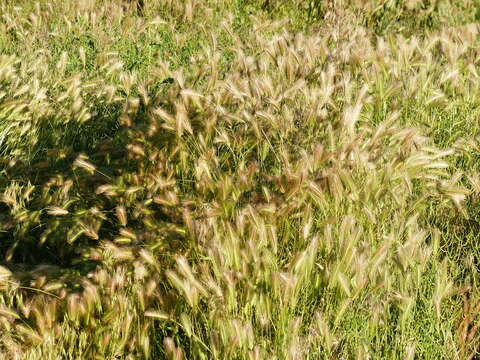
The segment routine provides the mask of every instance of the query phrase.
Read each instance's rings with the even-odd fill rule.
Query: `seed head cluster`
[[[336,7],[329,1],[315,1],[294,11],[309,20],[324,19],[302,29],[279,15],[294,9],[276,0],[257,5],[246,0],[242,11],[257,9],[256,15],[241,14],[237,4],[206,0],[142,0],[141,15],[119,1],[52,1],[44,2],[0,3],[0,187],[0,354],[6,359],[240,359],[431,358],[473,359],[480,352],[478,279],[478,253],[458,259],[463,240],[451,238],[477,225],[473,208],[480,191],[480,177],[471,162],[478,158],[478,124],[466,114],[460,115],[475,125],[461,133],[457,119],[461,111],[475,112],[480,97],[478,24],[442,25],[417,35],[390,32],[377,14],[407,19],[409,13],[426,22],[444,13],[443,1],[408,1],[403,8],[394,1],[344,1]],[[19,54],[16,42],[27,50]],[[363,18],[353,15],[364,8]]]

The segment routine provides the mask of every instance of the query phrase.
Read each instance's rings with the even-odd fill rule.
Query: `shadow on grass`
[[[42,130],[32,157],[27,161],[4,159],[0,165],[0,193],[11,194],[0,199],[0,256],[5,266],[18,274],[18,278],[23,280],[42,275],[63,276],[67,273],[83,276],[94,269],[100,262],[90,257],[90,251],[96,249],[102,240],[113,241],[122,227],[116,215],[116,205],[127,203],[127,196],[110,197],[97,193],[98,186],[108,184],[124,189],[131,185],[146,160],[141,158],[133,159],[128,155],[128,145],[135,141],[145,128],[146,110],[142,104],[133,116],[134,127],[130,128],[121,126],[119,120],[126,111],[122,103],[108,106],[102,104],[94,106],[97,115],[85,124],[71,123]],[[178,219],[173,219],[159,208],[154,208],[153,213],[156,222],[163,223],[178,223]],[[91,173],[82,168],[72,166],[81,153],[96,167]],[[127,224],[140,233],[145,232],[143,221],[134,219]],[[140,235],[138,242],[143,241]]]

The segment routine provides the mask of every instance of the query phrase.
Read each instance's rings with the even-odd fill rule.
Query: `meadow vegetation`
[[[241,0],[146,0],[142,15],[120,0],[5,0],[0,2],[0,355],[4,359],[474,359],[480,356],[480,161],[480,4],[472,0],[363,0],[265,1]]]

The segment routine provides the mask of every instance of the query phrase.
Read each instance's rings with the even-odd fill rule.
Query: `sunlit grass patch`
[[[86,1],[1,3],[0,44],[6,45],[0,59],[0,353],[7,358],[191,359],[476,358],[479,348],[477,205],[480,186],[478,171],[478,24],[471,24],[470,2],[343,2],[315,1],[303,8],[301,3],[199,0],[147,2],[142,16],[119,1]]]

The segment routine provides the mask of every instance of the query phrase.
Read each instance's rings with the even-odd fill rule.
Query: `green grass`
[[[146,3],[145,17],[122,7],[120,0],[34,1],[0,3],[0,347],[0,354],[7,359],[470,359],[479,357],[479,228],[478,63],[478,4],[474,1],[279,1],[153,0]]]

